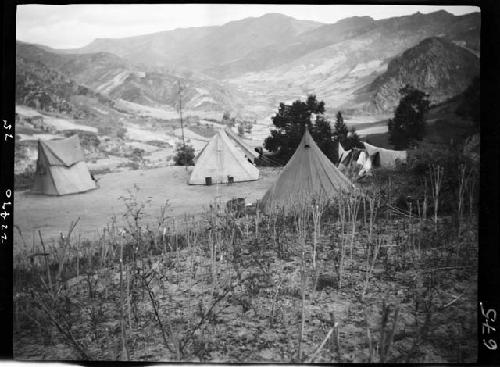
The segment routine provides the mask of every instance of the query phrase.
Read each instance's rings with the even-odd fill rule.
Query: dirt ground
[[[56,240],[61,232],[66,233],[71,222],[80,217],[80,221],[72,234],[87,239],[96,239],[99,231],[101,231],[115,214],[119,224],[122,219],[122,215],[125,211],[125,205],[121,197],[129,196],[129,190],[133,192],[135,184],[139,189],[137,196],[138,202],[150,200],[145,210],[145,220],[153,222],[159,214],[161,206],[168,200],[170,205],[169,215],[177,216],[202,213],[219,194],[222,204],[231,198],[244,197],[247,203],[259,200],[280,174],[278,168],[264,167],[260,169],[260,180],[217,186],[187,185],[190,169],[186,171],[184,167],[169,166],[155,169],[109,173],[96,177],[100,188],[85,193],[56,197],[29,194],[29,191],[15,191],[15,200],[14,224],[21,230],[26,245],[32,247],[33,236],[39,242],[37,232],[41,230],[44,240]],[[14,230],[14,251],[24,245],[18,231]]]
[[[342,363],[380,362],[385,349],[385,362],[436,363],[475,362],[477,354],[476,332],[477,268],[476,226],[468,226],[460,240],[464,241],[461,256],[454,256],[455,242],[435,247],[434,236],[450,241],[449,223],[443,222],[440,232],[434,235],[431,222],[419,228],[415,247],[411,247],[411,232],[401,219],[380,222],[374,232],[389,240],[401,235],[398,246],[391,240],[382,248],[370,278],[366,278],[366,249],[369,227],[361,226],[351,254],[347,251],[341,289],[335,263],[338,253],[338,243],[333,247],[331,234],[341,230],[339,225],[328,221],[322,223],[323,232],[318,241],[319,280],[315,283],[312,265],[311,233],[307,237],[305,247],[301,247],[290,227],[277,227],[277,242],[273,241],[266,222],[262,222],[258,234],[252,227],[231,245],[227,221],[218,231],[221,240],[215,258],[211,258],[207,230],[190,237],[194,242],[180,250],[177,235],[167,236],[173,250],[154,256],[141,255],[136,264],[125,258],[126,296],[126,316],[120,316],[120,269],[115,261],[100,269],[98,260],[84,270],[82,259],[81,275],[74,277],[74,262],[65,266],[68,276],[59,296],[51,296],[26,277],[29,273],[17,273],[17,288],[14,347],[15,358],[29,360],[71,360],[79,357],[69,340],[48,321],[44,311],[32,306],[33,299],[41,303],[61,322],[84,347],[90,360],[120,360],[122,353],[120,338],[120,321],[125,317],[130,361],[169,361],[227,363],[271,362],[284,363],[297,362],[299,337],[305,363],[316,354],[315,362]],[[333,326],[336,330],[323,349],[318,348]],[[179,357],[170,345],[179,342],[185,347]],[[43,267],[34,268],[34,279],[45,278]],[[278,241],[287,255],[279,258],[276,251]],[[303,339],[299,336],[301,332],[301,297],[303,297]],[[304,250],[304,277],[302,281],[300,252]],[[362,285],[368,279],[365,297]],[[165,324],[169,331],[161,335]],[[161,324],[155,315],[161,315]]]

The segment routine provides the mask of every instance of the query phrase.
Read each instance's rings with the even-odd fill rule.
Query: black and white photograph
[[[479,349],[496,350],[496,310],[478,301],[480,165],[481,8],[472,5],[102,4],[17,4],[15,22],[15,115],[11,136],[14,152],[14,185],[4,200],[14,201],[12,236],[12,329],[13,359],[20,361],[110,361],[218,363],[477,363]]]

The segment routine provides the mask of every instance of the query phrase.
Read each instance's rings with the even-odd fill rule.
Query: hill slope
[[[345,37],[336,38],[332,36],[332,43],[326,46],[317,48],[300,57],[276,67],[244,74],[230,79],[230,82],[242,90],[251,90],[255,100],[267,99],[288,101],[298,98],[303,98],[306,93],[314,93],[325,102],[330,110],[341,109],[345,111],[374,113],[366,110],[366,100],[360,99],[356,92],[369,85],[380,75],[386,71],[390,60],[416,45],[426,38],[440,36],[478,51],[479,41],[480,15],[476,13],[460,16],[456,16],[442,11],[423,15],[419,13],[413,15],[372,21],[366,19],[359,22],[358,27],[353,27],[354,31],[345,33]],[[323,26],[308,33],[317,35],[312,38],[327,39],[329,27]],[[307,37],[305,32],[301,37]],[[325,34],[321,35],[323,29]]]
[[[183,103],[185,108],[200,111],[206,110],[213,111],[233,110],[238,108],[230,89],[215,80],[200,75],[171,72],[165,68],[158,68],[135,65],[109,52],[100,52],[85,54],[64,54],[51,52],[34,45],[18,42],[16,48],[16,54],[24,60],[41,65],[45,68],[55,71],[100,94],[115,100],[119,99],[143,105],[152,106],[164,105],[174,109],[178,107],[178,82],[181,82],[183,89]],[[20,75],[19,80],[23,80]]]
[[[370,103],[376,111],[391,111],[400,100],[399,89],[407,83],[429,94],[431,103],[439,103],[459,94],[465,90],[479,73],[479,58],[469,51],[445,39],[433,37],[424,40],[416,46],[405,51],[402,55],[391,60],[388,65],[387,71],[378,77],[368,86],[367,91],[370,96]]]
[[[35,60],[16,52],[16,104],[21,104],[26,105],[41,111],[60,113],[66,114],[75,118],[85,118],[90,116],[83,109],[73,102],[73,99],[78,96],[97,99],[99,103],[109,105],[111,102],[108,98],[78,83],[74,80],[54,69],[46,66],[43,62]]]

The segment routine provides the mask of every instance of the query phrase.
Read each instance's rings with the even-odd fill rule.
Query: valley
[[[421,7],[375,6],[380,12],[347,6],[299,6],[312,11],[299,20],[288,5],[272,5],[287,15],[267,11],[267,5],[188,4],[166,5],[80,5],[65,6],[19,5],[16,48],[14,202],[12,237],[12,330],[14,359],[40,360],[121,361],[200,363],[470,363],[479,357],[477,305],[479,252],[488,249],[478,236],[489,223],[478,222],[484,184],[480,164],[480,46],[481,14],[473,7]],[[80,45],[77,35],[86,37],[83,48],[52,48],[46,45]],[[160,28],[144,27],[143,21],[160,21]],[[197,15],[222,21],[196,23]],[[66,34],[58,32],[69,24],[80,24]],[[33,37],[43,28],[53,38]],[[28,43],[44,38],[48,44]],[[179,18],[183,28],[173,28]]]
[[[85,47],[76,49],[57,49],[18,41],[16,45],[16,94],[17,136],[15,170],[18,189],[27,189],[36,164],[38,139],[48,140],[79,133],[90,170],[95,174],[155,168],[173,164],[176,147],[183,142],[179,113],[182,108],[185,141],[198,154],[219,128],[228,127],[237,133],[239,124],[250,124],[251,129],[242,136],[250,147],[262,147],[272,128],[272,119],[281,103],[290,103],[314,93],[326,106],[325,117],[332,123],[340,110],[347,126],[355,129],[360,137],[390,148],[387,138],[387,120],[392,117],[399,98],[399,89],[408,83],[427,93],[433,105],[438,106],[460,95],[479,73],[479,42],[480,14],[474,13],[457,16],[444,11],[425,14],[417,13],[411,15],[375,20],[370,17],[350,17],[331,24],[299,20],[280,14],[269,14],[216,26],[180,29],[120,39],[97,39]],[[446,121],[436,126],[450,126],[460,121],[456,113],[433,107],[431,121]]]

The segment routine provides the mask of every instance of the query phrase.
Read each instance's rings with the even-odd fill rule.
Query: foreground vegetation
[[[403,170],[393,173],[377,171],[376,176],[362,184],[362,194],[340,197],[325,206],[314,206],[299,214],[281,212],[268,215],[219,208],[215,202],[202,221],[193,217],[169,218],[167,202],[162,208],[155,227],[143,223],[144,203],[138,202],[134,191],[124,198],[126,226],[120,229],[113,218],[97,243],[70,236],[79,221],[74,221],[57,244],[46,244],[40,232],[37,245],[14,258],[15,357],[19,359],[62,359],[241,362],[471,362],[476,360],[476,320],[475,316],[477,253],[476,197],[471,175],[465,170],[459,189],[449,191],[445,184],[447,176],[439,167],[426,172],[429,185],[410,184],[415,179]],[[446,194],[450,194],[454,205],[439,203]],[[413,198],[402,196],[406,190],[412,190]]]

